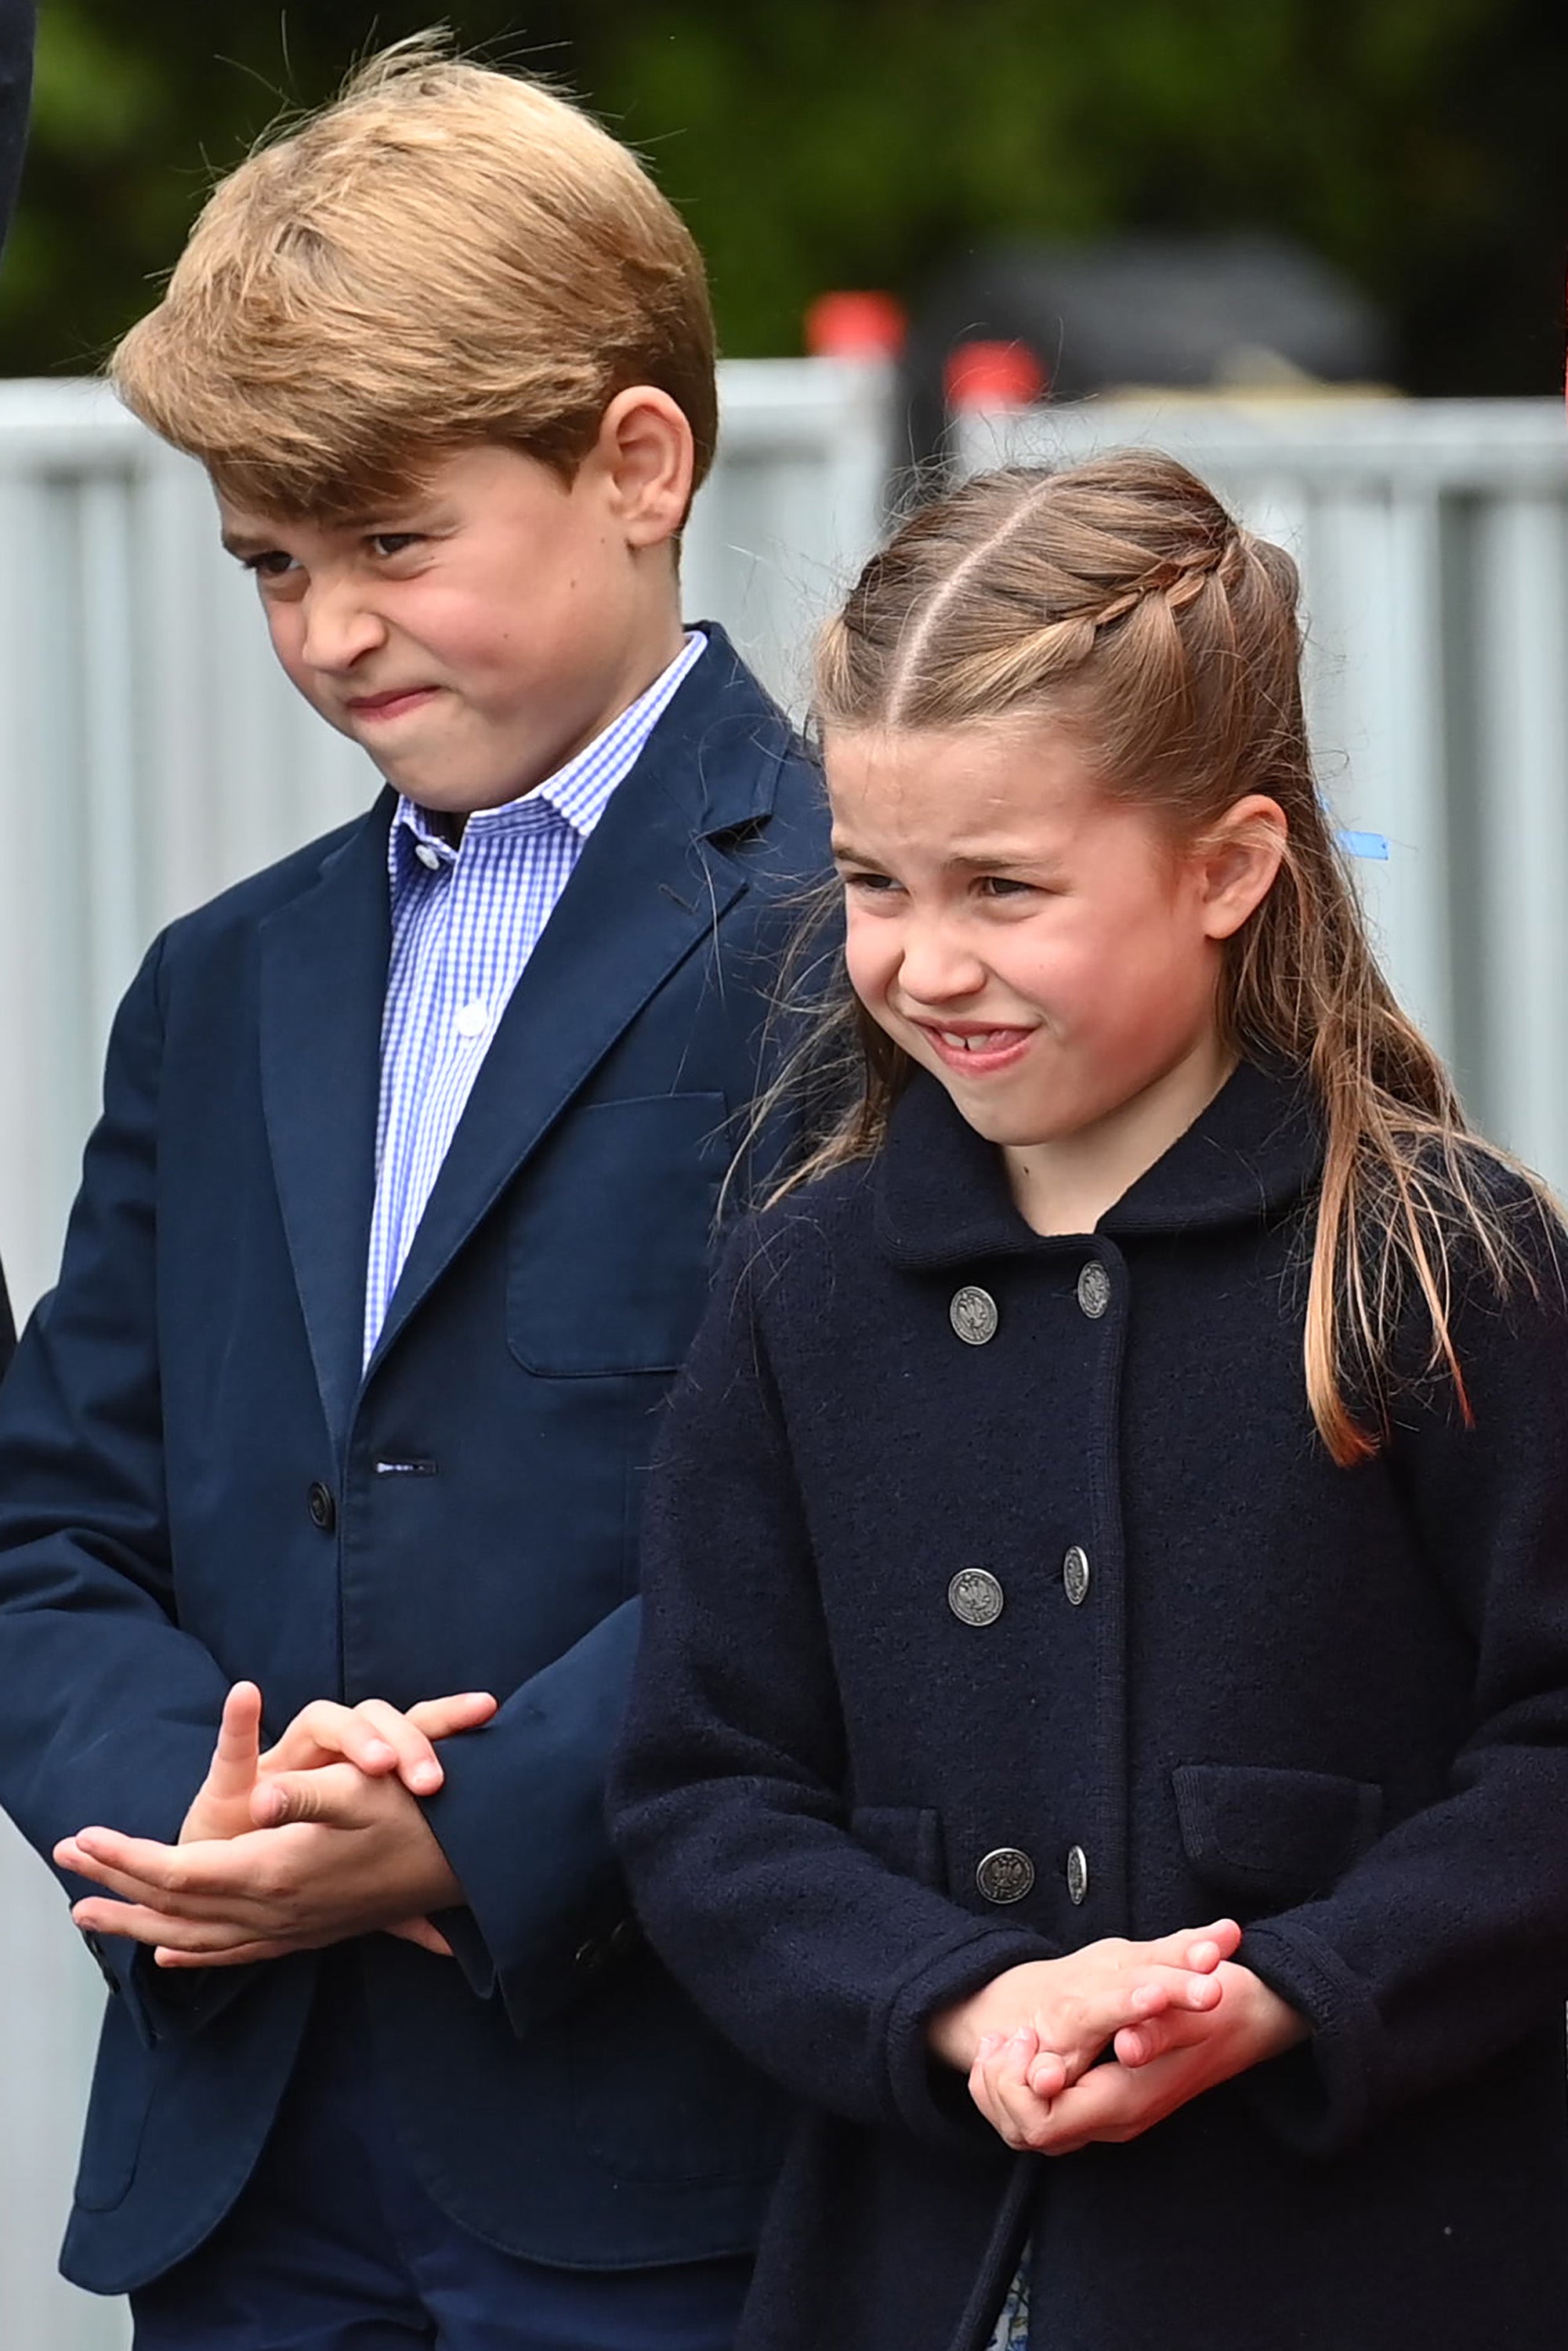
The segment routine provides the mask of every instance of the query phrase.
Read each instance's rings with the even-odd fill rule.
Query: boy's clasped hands
[[[449,1946],[429,1914],[463,1902],[462,1891],[417,1801],[438,1792],[445,1776],[434,1743],[484,1725],[497,1709],[495,1697],[477,1691],[422,1702],[404,1712],[377,1699],[351,1708],[320,1699],[303,1708],[271,1749],[260,1749],[262,1697],[255,1684],[241,1681],[227,1695],[211,1765],[172,1845],[94,1825],[63,1840],[53,1849],[56,1864],[106,1888],[72,1907],[78,1927],[152,1945],[159,1965],[170,1968],[224,1966],[275,1958],[379,1928],[449,1957]]]
[[[1296,2043],[1308,2030],[1298,2013],[1234,1959],[1243,1931],[1234,1920],[1142,1943],[1107,1938],[1059,1959],[1020,1965],[935,2017],[929,2029],[930,2046],[937,2056],[967,2074],[974,2104],[1009,2146],[1048,2155],[1070,2154],[1094,2141],[1123,2142],[1134,2138],[1202,2092]]]

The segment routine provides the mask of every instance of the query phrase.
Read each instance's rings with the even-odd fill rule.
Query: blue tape
[[[1390,858],[1390,846],[1387,837],[1376,832],[1363,831],[1341,831],[1338,836],[1339,844],[1349,856],[1376,862],[1387,862]]]

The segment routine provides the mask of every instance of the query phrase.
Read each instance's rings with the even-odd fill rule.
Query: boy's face
[[[674,657],[682,641],[666,533],[649,534],[636,478],[604,435],[569,485],[541,463],[504,445],[478,444],[445,456],[408,502],[348,524],[285,521],[219,500],[225,545],[256,575],[274,647],[292,683],[329,723],[361,744],[392,784],[430,810],[456,815],[501,804],[536,787],[591,741]]]

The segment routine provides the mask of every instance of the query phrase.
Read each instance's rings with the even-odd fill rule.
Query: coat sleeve
[[[1022,1961],[1055,1956],[1034,1934],[973,1916],[941,1894],[888,1869],[848,1833],[845,1797],[845,1741],[831,1648],[782,1417],[753,1307],[756,1228],[742,1228],[672,1406],[645,1520],[643,1631],[626,1734],[612,1782],[612,1824],[646,1930],[672,1969],[736,2045],[801,2096],[862,2121],[893,2123],[956,2149],[995,2144],[925,2048],[925,2028],[933,2014]],[[787,1273],[768,1270],[769,1301]]]
[[[1441,1799],[1393,1828],[1322,1897],[1249,1928],[1239,1957],[1311,2021],[1312,2039],[1249,2085],[1293,2145],[1334,2153],[1389,2111],[1459,2079],[1560,2014],[1568,1991],[1568,1319],[1563,1238],[1532,1205],[1521,1204],[1516,1231],[1525,1263],[1506,1303],[1478,1279],[1454,1323],[1472,1416],[1468,1426],[1446,1380],[1399,1411],[1388,1457],[1427,1561],[1474,1644],[1472,1722]]]
[[[211,1653],[176,1625],[164,1491],[155,1285],[154,1130],[162,1040],[158,989],[161,946],[154,946],[126,998],[110,1043],[103,1114],[89,1142],[57,1289],[31,1320],[0,1396],[0,1802],[45,1858],[58,1838],[95,1823],[172,1842],[210,1759],[227,1685]],[[145,2037],[190,2028],[233,1998],[252,1971],[235,1969],[233,1988],[162,1980],[143,1948],[110,1937],[92,1944],[102,1970],[129,2002]],[[61,1875],[72,1897],[99,1890]]]

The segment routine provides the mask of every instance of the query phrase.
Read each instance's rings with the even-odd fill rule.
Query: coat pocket
[[[1379,1786],[1345,1776],[1296,1769],[1209,1763],[1179,1766],[1171,1773],[1182,1842],[1194,1871],[1206,1886],[1249,1907],[1301,1901],[1328,1891],[1342,1874],[1375,1842],[1382,1824],[1383,1792]]]
[[[945,1888],[946,1872],[940,1815],[933,1809],[875,1806],[855,1808],[850,1813],[848,1825],[851,1835],[894,1873],[939,1890]]]
[[[701,1092],[591,1103],[572,1111],[518,1184],[508,1236],[507,1326],[509,1349],[527,1370],[546,1377],[608,1376],[677,1370],[706,1302],[718,1191],[733,1144],[722,1094]]]

